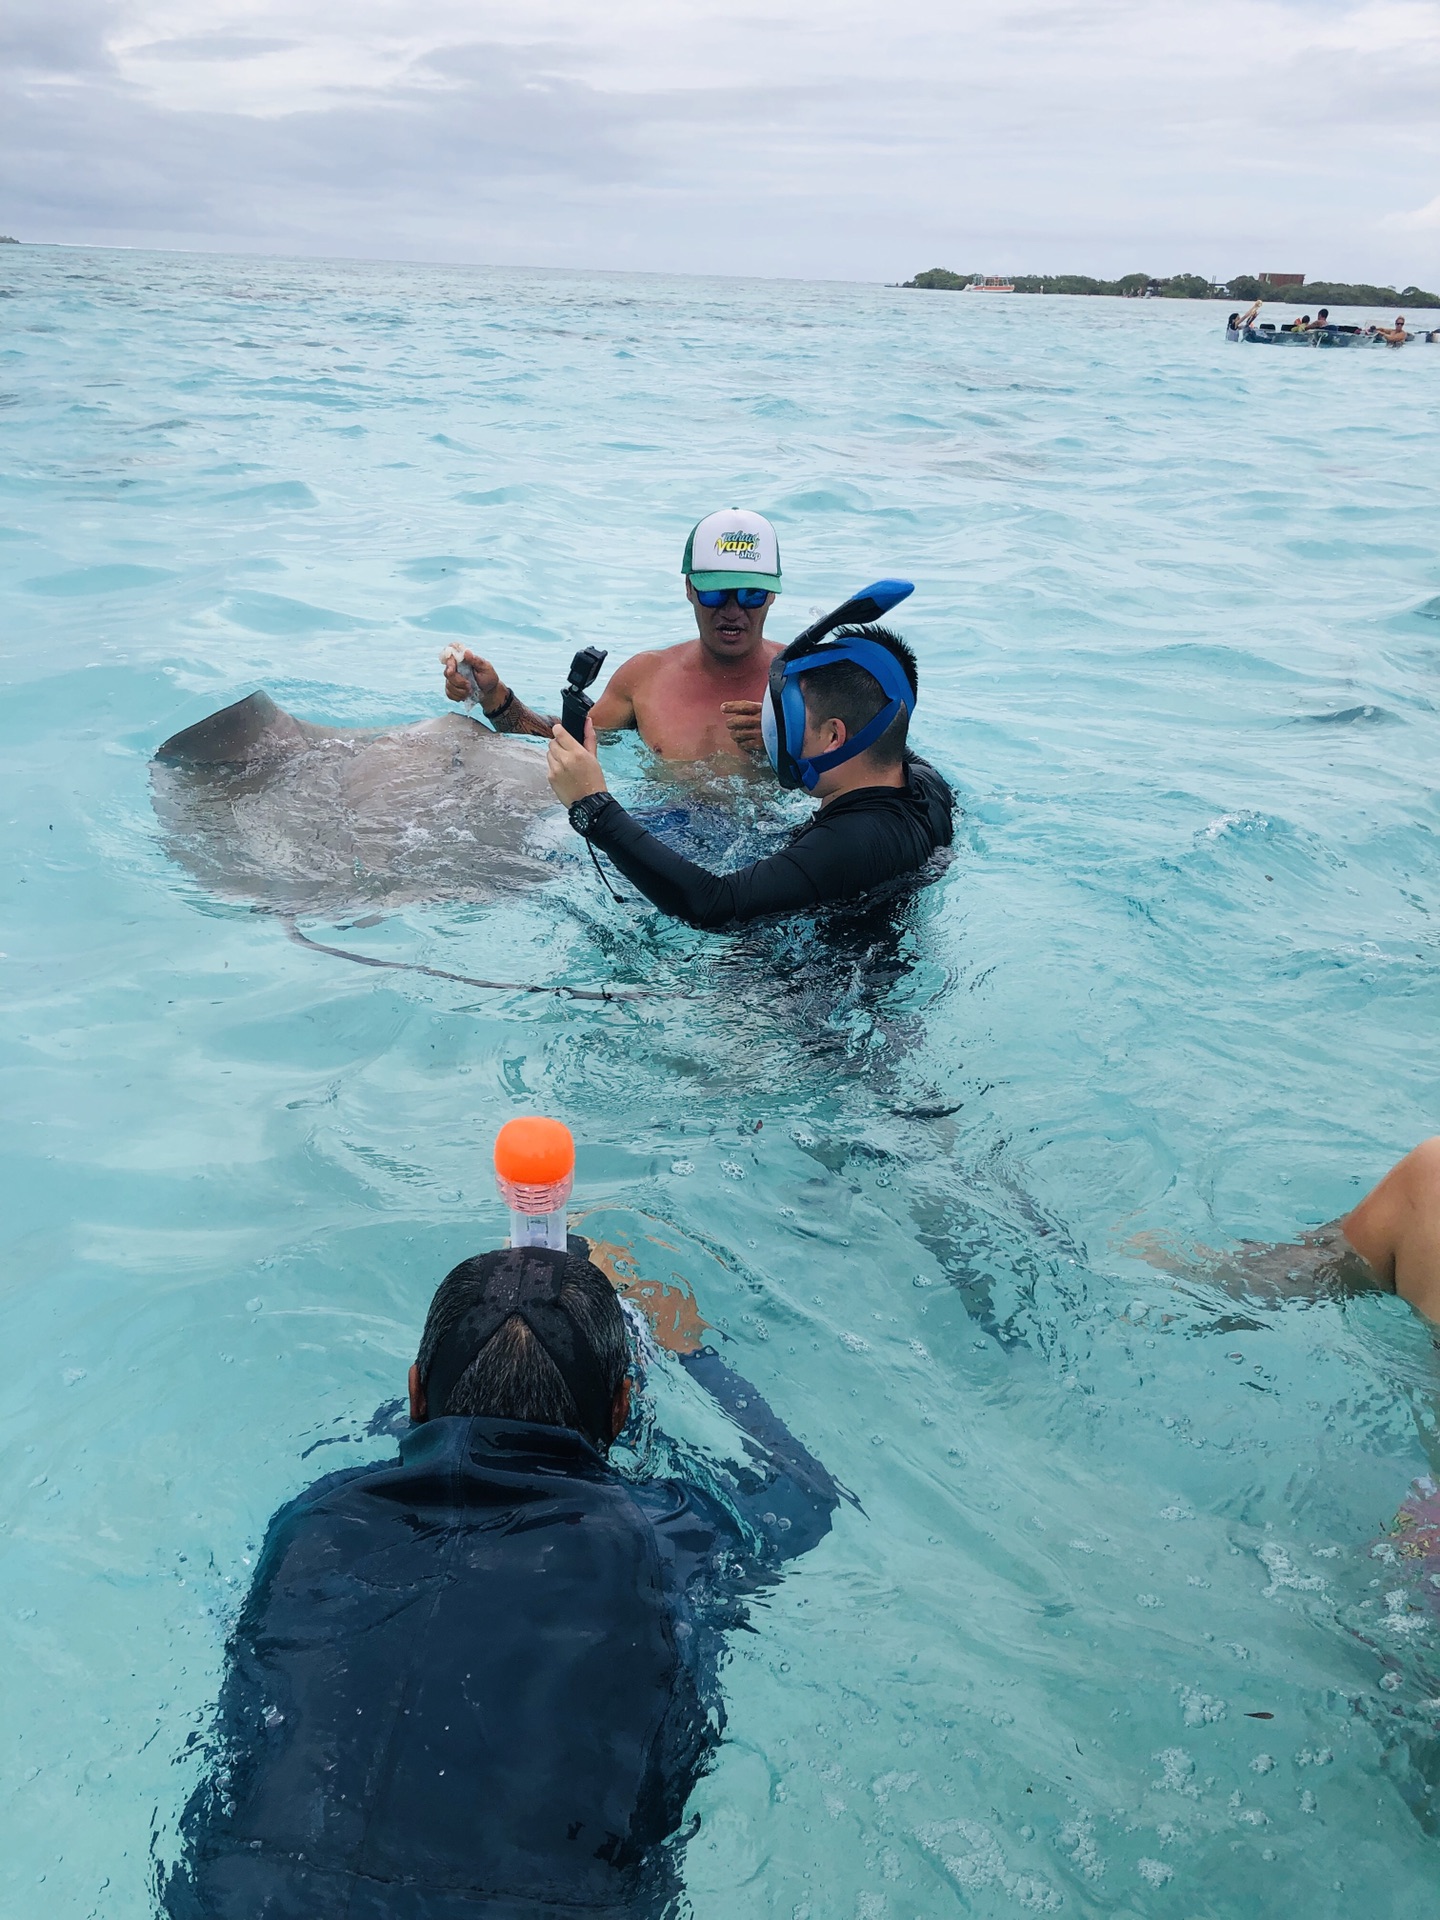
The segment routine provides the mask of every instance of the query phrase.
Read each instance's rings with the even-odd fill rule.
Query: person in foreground
[[[716,928],[856,898],[914,873],[953,838],[953,794],[936,770],[907,751],[908,726],[919,688],[914,654],[899,637],[880,625],[840,627],[819,640],[803,636],[778,655],[771,667],[760,723],[767,750],[783,787],[803,786],[820,798],[820,808],[780,852],[730,874],[715,874],[689,861],[655,838],[610,794],[594,750],[593,728],[582,746],[556,725],[549,751],[550,783],[576,830],[660,909],[697,927]]]
[[[765,616],[782,586],[778,540],[772,525],[758,513],[731,508],[707,516],[690,532],[681,567],[698,631],[695,639],[633,656],[616,669],[592,710],[597,732],[637,729],[645,745],[665,760],[734,762],[748,770],[762,751],[758,717],[769,665],[780,647],[764,638]],[[482,713],[496,730],[549,737],[555,721],[529,708],[502,682],[494,666],[469,650],[451,647],[441,654],[448,698],[459,701],[478,697]]]
[[[606,1459],[629,1414],[633,1357],[624,1313],[609,1282],[573,1237],[567,1246],[517,1245],[462,1261],[434,1294],[409,1380],[410,1425],[396,1460],[323,1478],[274,1516],[229,1651],[218,1711],[219,1764],[192,1796],[181,1823],[185,1854],[161,1885],[164,1910],[175,1920],[546,1920],[656,1915],[680,1888],[672,1836],[724,1723],[715,1679],[724,1630],[746,1624],[746,1603],[827,1534],[839,1495],[833,1479],[713,1351],[672,1333],[678,1361],[734,1422],[747,1464],[736,1474],[711,1461],[705,1480],[627,1480]]]

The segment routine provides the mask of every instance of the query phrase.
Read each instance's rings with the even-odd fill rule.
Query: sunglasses
[[[740,609],[754,610],[764,605],[768,596],[768,591],[764,589],[742,587],[735,589],[695,591],[695,598],[701,606],[711,610],[720,608],[733,596]]]

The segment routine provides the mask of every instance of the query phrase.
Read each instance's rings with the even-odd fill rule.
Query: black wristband
[[[492,723],[504,715],[515,702],[516,695],[513,687],[508,689],[505,700],[495,709],[487,712],[481,707],[485,718]]]
[[[607,790],[582,796],[568,808],[568,817],[572,829],[587,838],[600,817],[614,799]]]

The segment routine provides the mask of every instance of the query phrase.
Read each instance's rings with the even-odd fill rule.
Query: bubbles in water
[[[997,1886],[1019,1905],[1031,1911],[1058,1912],[1064,1903],[1058,1893],[1037,1877],[1017,1874],[1008,1867],[1004,1853],[991,1832],[977,1821],[956,1820],[931,1824],[916,1831],[916,1837],[924,1847],[940,1855],[943,1866],[960,1887],[968,1891]],[[959,1839],[967,1851],[950,1852],[946,1848]]]
[[[1273,1543],[1267,1543],[1258,1548],[1258,1555],[1271,1575],[1270,1582],[1261,1590],[1266,1598],[1275,1597],[1283,1588],[1298,1591],[1323,1591],[1328,1583],[1318,1574],[1301,1574],[1294,1566],[1284,1549]]]
[[[1215,1723],[1224,1718],[1227,1711],[1227,1702],[1193,1688],[1185,1688],[1181,1694],[1184,1722],[1188,1727]]]
[[[1177,1792],[1191,1798],[1198,1798],[1199,1788],[1192,1782],[1196,1764],[1186,1750],[1176,1747],[1158,1752],[1151,1757],[1162,1766],[1162,1778],[1152,1783],[1154,1790]]]
[[[1091,1816],[1086,1814],[1067,1824],[1057,1836],[1057,1845],[1064,1851],[1068,1852],[1075,1867],[1086,1878],[1094,1882],[1103,1877],[1106,1867],[1095,1843]]]

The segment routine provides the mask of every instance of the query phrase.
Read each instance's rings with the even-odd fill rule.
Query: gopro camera
[[[561,695],[561,723],[568,734],[580,744],[584,743],[586,720],[594,703],[585,691],[595,680],[607,656],[605,651],[588,646],[573,657],[569,672],[569,680]]]

